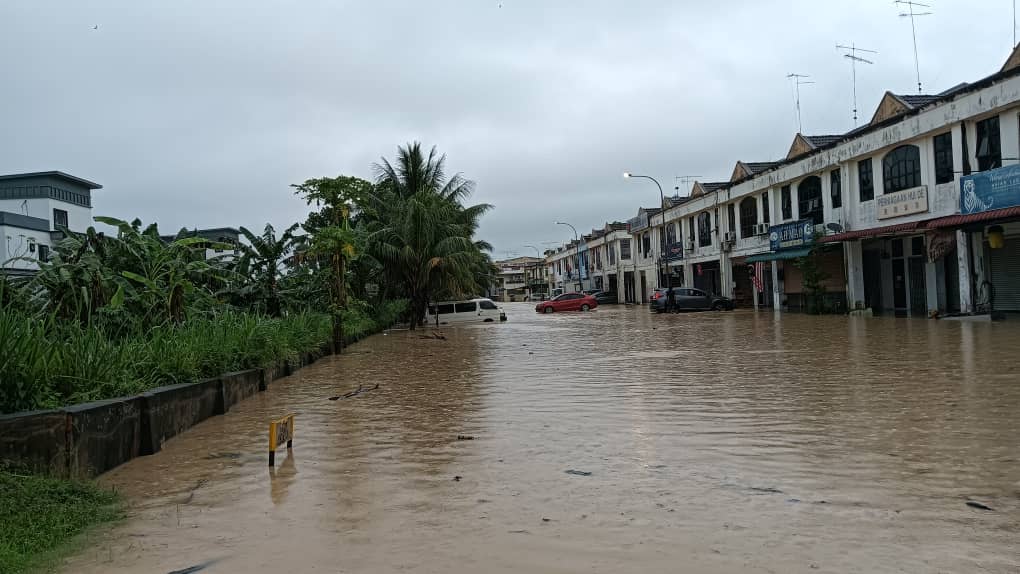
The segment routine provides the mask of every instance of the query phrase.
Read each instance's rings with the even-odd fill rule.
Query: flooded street
[[[508,323],[443,330],[448,340],[426,339],[407,331],[372,337],[337,357],[328,357],[167,443],[161,453],[129,462],[100,478],[126,496],[130,516],[64,565],[67,573],[165,573],[213,560],[205,572],[454,572],[707,572],[1018,572],[1020,563],[1020,324],[806,316],[743,312],[653,316],[643,307],[604,307],[592,313],[537,315],[528,304],[507,304]],[[294,451],[278,454],[276,470],[267,469],[267,422],[290,412],[297,414]],[[381,387],[346,400],[326,400],[359,385]],[[994,510],[969,507],[971,500]]]

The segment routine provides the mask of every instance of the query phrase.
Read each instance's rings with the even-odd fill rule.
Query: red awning
[[[926,228],[941,228],[962,226],[968,224],[1020,216],[1020,206],[987,211],[979,213],[960,215],[955,215],[938,218],[927,221],[925,225]]]
[[[818,241],[822,243],[838,242],[862,238],[906,232],[912,231],[923,225],[924,222],[911,222],[887,226],[858,230],[844,232],[819,238]]]

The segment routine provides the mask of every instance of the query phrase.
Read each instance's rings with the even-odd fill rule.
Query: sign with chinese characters
[[[814,241],[814,225],[812,220],[802,219],[802,220],[771,226],[769,231],[770,251],[779,251],[784,249],[799,248],[812,245]]]
[[[678,261],[683,259],[683,242],[676,242],[665,245],[664,255],[665,261],[670,262]]]
[[[1020,165],[1011,165],[962,177],[960,198],[961,204],[960,213],[965,214],[979,213],[986,211],[1020,205]]]
[[[928,211],[928,195],[926,185],[912,188],[876,197],[877,216],[879,220],[926,212]]]

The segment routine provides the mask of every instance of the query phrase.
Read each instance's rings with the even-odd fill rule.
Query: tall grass
[[[38,316],[0,305],[0,413],[55,407],[134,394],[163,385],[196,381],[228,372],[261,367],[320,348],[331,339],[331,320],[327,314],[309,312],[292,314],[281,318],[271,318],[230,310],[212,317],[193,318],[180,325],[169,324],[147,330],[109,332],[99,325],[63,324],[52,316]],[[350,338],[359,338],[392,324],[406,308],[406,301],[390,301],[373,308],[363,305],[344,315],[345,333]]]

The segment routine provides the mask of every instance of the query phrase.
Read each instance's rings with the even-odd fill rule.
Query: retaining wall
[[[333,352],[329,345],[301,356],[295,361],[282,362],[259,369],[230,373],[195,383],[180,384],[156,388],[139,395],[71,406],[60,409],[0,415],[0,461],[49,475],[74,478],[91,478],[139,456],[157,453],[166,441],[210,417],[225,413],[233,405],[267,388],[271,383]]]

